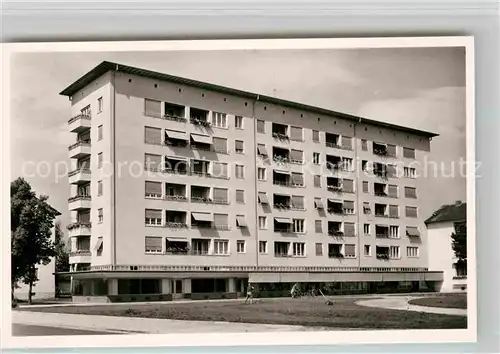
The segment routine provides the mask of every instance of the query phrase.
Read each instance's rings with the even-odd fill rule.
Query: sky
[[[58,93],[102,61],[106,60],[258,93],[391,123],[434,132],[440,135],[432,140],[428,160],[437,162],[446,172],[450,172],[453,165],[466,156],[465,130],[465,52],[463,48],[401,48],[394,49],[261,50],[215,51],[80,52],[38,53],[14,54],[11,64],[11,180],[24,175],[23,169],[27,161],[46,161],[51,168],[50,175],[25,177],[37,193],[48,195],[50,204],[62,213],[60,219],[63,225],[69,222],[68,204],[69,188],[67,177],[56,178],[55,164],[59,161],[68,162],[68,147],[74,140],[67,123],[71,113],[69,99]],[[442,205],[466,199],[466,182],[463,176],[431,178],[432,192],[421,195],[424,218],[429,216]],[[48,174],[49,169],[41,169],[42,175]]]

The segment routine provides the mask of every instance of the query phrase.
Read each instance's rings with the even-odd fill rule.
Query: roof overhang
[[[275,97],[258,94],[213,84],[171,75],[106,61],[104,61],[98,65],[60,92],[61,95],[67,96],[71,96],[89,84],[109,71],[122,72],[134,75],[191,86],[250,99],[254,101],[258,101],[287,107],[295,109],[349,120],[355,123],[364,123],[398,130],[412,133],[430,138],[440,135],[435,133],[378,121],[335,111],[323,108],[281,99]]]

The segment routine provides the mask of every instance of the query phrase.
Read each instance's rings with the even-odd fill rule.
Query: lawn
[[[308,298],[298,299],[284,298],[282,299],[263,299],[251,305],[236,301],[206,302],[194,302],[163,304],[126,305],[82,306],[20,309],[22,310],[79,314],[156,318],[186,320],[219,321],[294,325],[329,327],[333,328],[368,329],[443,329],[467,328],[467,317],[433,314],[363,307],[355,304],[356,299],[335,299],[333,306],[327,306],[322,298]]]
[[[467,309],[467,295],[464,293],[458,293],[456,294],[445,294],[436,296],[432,296],[418,299],[411,300],[409,303],[413,305],[435,307],[450,308]]]

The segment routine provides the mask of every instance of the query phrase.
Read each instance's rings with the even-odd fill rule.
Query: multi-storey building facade
[[[243,292],[248,281],[257,284],[262,292],[294,282],[334,283],[336,287],[362,291],[373,291],[390,283],[397,288],[431,287],[443,274],[427,270],[426,237],[419,197],[422,190],[418,176],[433,133],[388,124],[270,97],[108,62],[103,62],[60,93],[70,97],[73,117],[68,123],[77,140],[69,149],[74,169],[69,175],[72,193],[69,203],[73,221],[69,228],[73,247],[70,260],[76,295],[100,295],[163,294],[160,298],[212,293],[232,295]]]

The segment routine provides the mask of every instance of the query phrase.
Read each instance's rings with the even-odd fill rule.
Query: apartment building
[[[458,200],[455,204],[444,205],[433,213],[425,222],[427,228],[429,253],[428,268],[431,270],[439,270],[443,272],[443,281],[436,284],[436,290],[443,292],[462,292],[467,290],[467,262],[459,259],[456,255],[453,249],[452,234],[461,229],[466,230],[467,222],[467,204]]]
[[[443,278],[441,272],[427,270],[427,241],[419,198],[423,192],[422,179],[418,178],[424,157],[429,150],[433,133],[385,123],[253,93],[104,61],[60,93],[70,98],[72,113],[69,126],[76,142],[68,148],[73,170],[68,177],[73,190],[69,203],[73,220],[69,227],[73,246],[70,260],[75,299],[85,296],[101,297],[106,301],[182,298],[235,297],[244,292],[249,281],[262,293],[286,289],[295,282],[326,284],[342,292],[362,292],[430,289]]]

